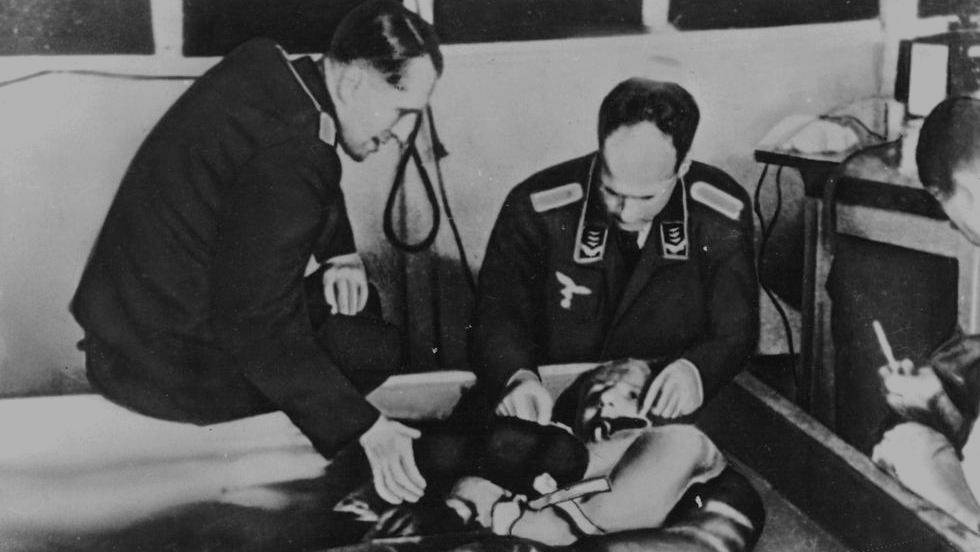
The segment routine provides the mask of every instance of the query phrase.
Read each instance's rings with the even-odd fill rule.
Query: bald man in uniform
[[[723,171],[687,158],[699,120],[699,107],[687,91],[677,84],[634,78],[618,84],[600,106],[597,151],[541,171],[514,188],[506,198],[491,235],[481,270],[472,347],[478,376],[496,415],[550,423],[555,403],[538,376],[539,365],[631,358],[628,378],[611,377],[619,371],[600,370],[598,380],[574,386],[571,410],[563,421],[590,443],[589,475],[608,475],[612,483],[611,493],[579,503],[583,522],[569,528],[554,511],[520,515],[506,530],[552,544],[568,544],[578,530],[594,534],[660,526],[697,475],[717,476],[724,463],[712,442],[690,422],[697,410],[739,372],[755,349],[758,335],[758,290],[753,258],[753,228],[746,192]],[[617,432],[618,423],[627,418],[653,421],[653,428]],[[761,531],[761,521],[735,516],[750,531]]]

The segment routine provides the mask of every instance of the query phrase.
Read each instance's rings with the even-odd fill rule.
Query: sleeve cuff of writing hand
[[[356,439],[380,417],[377,409],[366,400],[315,344],[303,345],[299,344],[281,345],[278,351],[267,343],[262,343],[263,352],[257,348],[250,352],[251,358],[246,365],[245,373],[249,380],[284,413],[310,440],[318,452],[328,458]]]

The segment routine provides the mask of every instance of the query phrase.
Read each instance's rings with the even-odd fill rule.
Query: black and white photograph
[[[980,552],[980,150],[980,0],[0,0],[0,552]]]

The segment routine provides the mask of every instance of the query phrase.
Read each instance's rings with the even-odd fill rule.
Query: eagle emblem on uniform
[[[563,308],[567,310],[571,310],[572,300],[575,295],[591,295],[592,291],[586,287],[575,283],[571,277],[559,271],[555,272],[558,281],[564,287],[559,291],[562,298],[559,304]]]

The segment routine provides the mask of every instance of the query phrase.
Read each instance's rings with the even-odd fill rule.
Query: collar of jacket
[[[318,135],[320,139],[331,146],[336,146],[337,135],[336,110],[326,86],[323,74],[310,57],[306,56],[289,61],[294,73],[300,80],[300,84],[305,87],[304,96],[307,92],[312,95],[311,104],[319,115],[319,122]]]
[[[585,194],[574,244],[573,259],[577,265],[592,265],[600,262],[604,259],[610,232],[610,222],[602,197],[600,187],[598,151],[592,157],[585,180]],[[688,193],[684,178],[680,177],[668,202],[652,222],[647,242],[656,234],[661,239],[661,254],[666,258],[684,260],[688,257],[687,246],[689,230]]]

